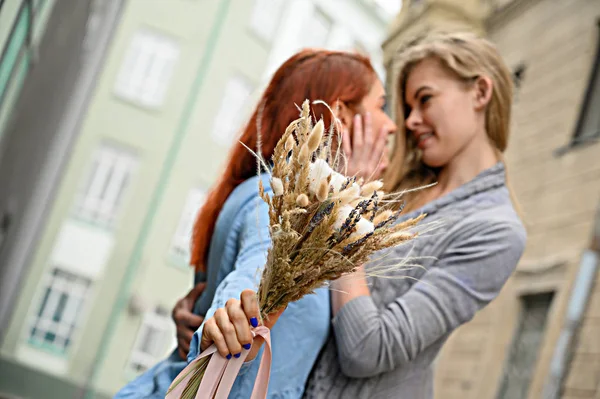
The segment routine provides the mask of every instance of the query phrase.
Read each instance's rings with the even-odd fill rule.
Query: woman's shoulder
[[[498,187],[490,188],[451,202],[433,212],[432,216],[425,219],[436,222],[441,228],[441,233],[450,236],[447,238],[458,237],[464,237],[465,235],[478,234],[485,230],[501,227],[509,233],[517,235],[524,241],[526,236],[524,224],[516,211],[507,188],[504,184]],[[423,212],[428,213],[428,209],[424,208]]]
[[[258,182],[262,181],[265,192],[271,192],[270,176],[266,172],[245,180],[236,187],[225,201],[224,208],[233,203],[237,209],[241,208],[248,202],[260,197],[258,194]]]
[[[246,222],[247,216],[251,210],[261,209],[266,205],[259,195],[259,180],[262,181],[265,192],[270,194],[271,190],[269,182],[270,177],[267,173],[259,176],[254,176],[239,184],[226,199],[220,212],[217,221],[215,233],[221,234],[226,231],[228,235],[236,235],[239,230]]]
[[[449,247],[466,246],[471,247],[475,245],[484,250],[481,246],[493,245],[497,242],[501,242],[513,248],[515,252],[522,252],[526,243],[527,235],[524,225],[514,207],[507,190],[503,187],[499,189],[489,190],[460,201],[455,202],[434,213],[432,218],[424,218],[425,226],[430,230],[429,223],[433,226],[433,234],[427,234],[428,238],[423,245],[428,248],[428,251],[443,252]]]
[[[527,233],[524,225],[514,208],[511,202],[504,202],[488,208],[479,209],[467,215],[461,220],[456,221],[452,228],[453,232],[452,237],[454,242],[459,241],[465,241],[478,243],[481,245],[494,246],[497,244],[510,247],[513,251],[522,253],[526,244],[527,237]]]
[[[259,196],[259,181],[263,181],[262,182],[265,192],[271,192],[270,181],[270,175],[266,173],[262,173],[262,174],[254,176],[244,181],[237,186],[232,192],[226,201],[233,200],[239,200],[246,201]]]

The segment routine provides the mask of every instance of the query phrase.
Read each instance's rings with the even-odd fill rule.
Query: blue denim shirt
[[[264,266],[270,241],[268,227],[268,207],[258,195],[258,177],[254,177],[239,185],[227,199],[219,215],[210,247],[206,275],[201,273],[196,276],[196,282],[206,279],[207,285],[194,307],[194,313],[210,318],[219,307],[223,307],[229,298],[239,298],[240,292],[247,288],[257,289],[260,278],[260,269]],[[271,332],[273,355],[268,393],[268,398],[301,398],[307,378],[328,335],[330,324],[330,310],[328,289],[323,288],[289,305]],[[131,382],[117,393],[115,399],[134,398],[164,398],[168,387],[181,370],[186,366],[186,362],[180,360],[175,349],[170,357],[162,361]],[[244,365],[230,394],[229,398],[250,398],[259,364],[258,358]],[[203,324],[194,335],[187,361],[193,360],[199,353],[198,343],[202,333]],[[270,192],[268,175],[261,175],[266,192]]]

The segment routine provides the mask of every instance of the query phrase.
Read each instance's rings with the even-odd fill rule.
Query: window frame
[[[547,290],[547,291],[524,293],[518,296],[519,306],[519,313],[510,346],[506,352],[506,357],[495,398],[500,399],[504,398],[509,388],[510,378],[510,369],[513,365],[514,356],[518,351],[519,346],[523,344],[523,335],[526,333],[524,324],[527,317],[533,314],[525,314],[529,304],[533,305],[530,309],[535,308],[535,302],[548,299],[548,305],[545,309],[541,335],[537,346],[535,349],[535,359],[531,365],[533,369],[538,365],[540,353],[543,349],[544,340],[551,318],[553,306],[556,302],[557,293],[553,290]],[[527,393],[531,388],[533,378],[529,380],[527,387]]]
[[[164,106],[167,97],[174,78],[177,65],[181,58],[182,49],[181,44],[176,38],[168,34],[149,27],[142,27],[133,33],[120,61],[120,65],[113,84],[113,93],[119,99],[148,110],[157,110]],[[163,70],[164,77],[159,75],[160,79],[149,80],[158,68]],[[133,86],[132,79],[134,75],[139,77],[138,87]],[[148,89],[150,83],[154,85],[154,91],[152,94]],[[145,72],[140,75],[135,73],[139,68]],[[163,56],[170,51],[170,56]],[[144,56],[148,60],[143,60]]]
[[[281,17],[283,13],[286,0],[274,0],[278,2],[276,11],[273,16],[279,21],[274,24],[271,32],[267,33],[262,29],[260,27],[260,22],[265,20],[262,18],[258,18],[257,15],[260,9],[258,6],[262,1],[269,4],[273,2],[269,0],[254,0],[251,13],[248,22],[247,27],[252,33],[254,35],[266,43],[270,44],[274,42],[280,25]]]
[[[323,48],[327,48],[335,25],[335,21],[319,6],[315,6],[315,7],[310,18],[316,20],[320,18],[328,22],[328,27],[327,32],[321,44],[315,45],[311,43],[304,42],[302,45],[304,47]]]
[[[92,156],[78,190],[72,212],[73,217],[77,220],[110,230],[114,229],[123,210],[139,161],[135,153],[126,149],[104,142],[93,151]],[[98,168],[103,165],[106,170],[102,172],[105,176],[99,176]],[[113,194],[111,203],[107,201],[106,196],[109,192]],[[115,172],[120,172],[118,181],[114,180]],[[98,191],[98,186],[101,191],[95,196],[93,191]],[[89,205],[95,202],[95,206]],[[107,209],[110,204],[111,208]]]
[[[588,80],[588,84],[585,91],[582,104],[574,131],[568,144],[555,150],[554,155],[560,157],[570,150],[574,148],[596,143],[600,141],[600,124],[595,132],[591,133],[583,131],[588,115],[593,112],[591,106],[595,96],[600,97],[600,16],[596,21],[597,33],[596,50],[592,66]]]
[[[46,272],[43,283],[40,288],[42,291],[36,307],[30,311],[27,332],[27,343],[32,347],[59,356],[66,357],[73,346],[77,337],[77,333],[81,326],[87,305],[93,289],[93,281],[89,278],[54,264],[51,269]],[[51,342],[47,342],[46,337],[47,333],[53,333],[55,342],[60,335],[63,339],[62,348]],[[67,295],[59,320],[53,320],[61,300]],[[63,320],[67,308],[73,313],[70,320]],[[40,330],[44,338],[39,339],[35,337]],[[42,316],[48,313],[54,313],[51,318]],[[68,330],[65,334],[57,334],[63,331]],[[80,295],[72,295],[78,291]],[[56,326],[50,326],[53,322]],[[74,287],[75,282],[78,286]]]
[[[208,192],[202,188],[198,187],[192,187],[187,193],[183,206],[180,213],[178,221],[172,236],[168,251],[168,258],[171,264],[189,269],[191,239],[193,235],[193,226],[199,211],[204,203]],[[182,232],[187,226],[191,226],[190,236],[186,238]],[[194,206],[194,210],[190,209]],[[186,216],[191,215],[191,217]]]
[[[144,312],[132,346],[126,367],[126,373],[131,374],[138,375],[146,371],[157,363],[160,357],[165,355],[160,348],[167,348],[167,339],[172,348],[176,347],[175,332],[173,329],[172,321],[168,312],[158,305],[154,309]],[[140,347],[147,338],[150,329],[156,329],[160,335],[157,348],[145,348],[150,350],[155,349],[157,353],[152,354]],[[138,364],[146,368],[141,370],[134,367]],[[158,343],[154,342],[155,346]]]
[[[210,134],[213,142],[223,146],[230,146],[235,138],[240,132],[246,119],[250,106],[247,102],[251,100],[255,87],[252,81],[243,74],[238,72],[230,74],[225,83],[223,90],[223,94],[218,108],[216,112]],[[246,99],[237,110],[227,103],[230,101],[229,93],[232,91],[230,85],[234,82],[241,82],[241,86],[248,89]],[[223,128],[224,121],[231,121],[229,124],[233,126],[231,130]],[[222,137],[221,133],[226,133],[226,137]]]
[[[25,32],[21,42],[17,48],[14,59],[6,74],[6,78],[4,87],[0,87],[0,109],[3,105],[12,83],[19,70],[18,66],[23,62],[23,57],[27,58],[26,69],[28,70],[31,63],[29,55],[29,51],[32,43],[32,39],[34,23],[34,11],[31,0],[23,0],[18,10],[16,17],[9,33],[8,38],[0,55],[0,73],[5,62],[8,62],[9,51],[12,45],[16,35],[18,34],[19,27],[23,22],[26,27],[24,28]]]

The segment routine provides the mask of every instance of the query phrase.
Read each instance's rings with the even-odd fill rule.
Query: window
[[[14,68],[25,55],[29,41],[31,16],[31,11],[27,2],[23,2],[14,24],[9,34],[9,37],[4,48],[0,48],[0,104],[1,104],[8,84],[11,80],[11,76],[15,68]]]
[[[364,56],[369,56],[369,52],[363,43],[359,41],[355,40],[353,43],[352,50],[355,52]]]
[[[600,110],[600,19],[598,23],[599,33],[595,59],[589,80],[589,84],[586,92],[582,108],[574,137],[574,144],[578,144],[588,142],[600,138],[600,113],[597,111]]]
[[[306,28],[301,31],[301,34],[303,38],[303,46],[306,47],[322,48],[326,46],[328,37],[332,27],[332,22],[327,16],[317,9],[312,17],[308,19]]]
[[[214,127],[212,133],[213,139],[218,143],[224,145],[230,145],[233,139],[240,128],[245,118],[244,111],[248,109],[248,101],[252,92],[252,87],[246,79],[238,75],[231,78],[226,85],[221,105],[216,117]]]
[[[49,274],[43,288],[43,298],[35,314],[30,331],[29,341],[31,345],[47,349],[59,354],[65,354],[72,343],[74,333],[78,325],[86,299],[89,295],[91,284],[90,280],[59,268],[54,268]]]
[[[44,6],[47,0],[33,0],[33,8],[37,11],[42,7]]]
[[[250,24],[251,29],[260,37],[265,40],[270,42],[273,39],[278,23],[281,19],[280,17],[284,0],[255,0],[254,8],[251,15]]]
[[[513,69],[512,76],[513,83],[515,87],[515,88],[519,89],[521,87],[523,79],[524,79],[526,70],[526,66],[524,63],[520,63]]]
[[[135,34],[126,55],[117,78],[115,92],[118,96],[149,108],[157,108],[162,104],[177,61],[179,57],[179,46],[174,40],[159,33],[146,30],[142,30]]]
[[[184,260],[186,265],[189,264],[190,256],[190,246],[193,228],[197,214],[205,198],[205,191],[198,189],[192,189],[188,194],[180,219],[171,244],[170,250],[171,254],[179,260]]]
[[[6,126],[13,107],[17,99],[29,68],[30,64],[29,44],[31,33],[31,25],[32,19],[31,10],[28,2],[23,1],[18,12],[14,23],[9,31],[7,40],[3,47],[0,47],[0,138]]]
[[[83,188],[76,201],[75,212],[76,217],[104,227],[112,227],[114,223],[125,192],[130,183],[131,177],[137,163],[136,159],[130,153],[107,146],[103,146],[94,153],[92,164]]]
[[[503,379],[498,399],[526,398],[527,394],[536,363],[538,351],[544,335],[548,311],[552,303],[553,293],[541,293],[543,294],[527,295],[522,297],[521,300],[522,311],[521,318],[509,355],[508,363],[504,371]]]
[[[156,364],[156,362],[166,355],[168,351],[174,348],[176,344],[175,337],[175,332],[172,326],[172,321],[167,310],[157,307],[154,311],[145,313],[137,337],[134,344],[128,367],[132,371],[137,374],[142,373]]]
[[[512,73],[512,79],[514,88],[513,93],[513,100],[515,104],[519,101],[520,93],[524,78],[525,78],[527,68],[524,63],[520,63],[515,67],[513,68]]]

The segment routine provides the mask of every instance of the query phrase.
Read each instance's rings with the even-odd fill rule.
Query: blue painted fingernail
[[[249,342],[248,344],[244,344],[243,347],[244,349],[249,350],[251,348],[251,344]]]
[[[257,327],[258,325],[258,321],[256,317],[252,317],[250,320],[251,324],[253,327]]]
[[[232,357],[231,353],[230,355],[229,353],[226,357],[227,359],[231,359]]]
[[[235,358],[239,358],[241,355],[241,353],[236,354],[234,356]]]

